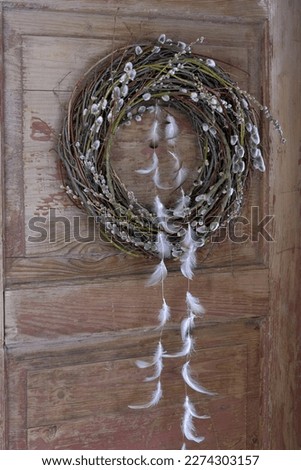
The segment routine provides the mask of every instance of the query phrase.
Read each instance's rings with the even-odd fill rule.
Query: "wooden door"
[[[206,439],[200,449],[300,448],[300,411],[298,337],[301,331],[298,310],[299,273],[298,268],[298,132],[300,128],[300,54],[300,5],[299,1],[237,0],[224,1],[198,0],[158,0],[101,2],[90,0],[1,1],[2,29],[2,86],[1,90],[3,261],[1,275],[4,293],[3,311],[1,315],[1,382],[0,425],[3,447],[13,449],[179,449],[182,442],[180,427],[183,392],[178,361],[171,361],[165,370],[164,397],[158,406],[150,410],[132,411],[127,405],[139,402],[152,391],[151,384],[143,383],[143,375],[135,367],[135,359],[152,355],[157,340],[156,317],[161,302],[157,287],[145,289],[145,282],[154,267],[154,262],[124,255],[96,239],[85,214],[75,208],[60,188],[60,172],[56,144],[68,98],[72,89],[87,68],[118,45],[157,37],[163,32],[188,42],[201,35],[206,37],[202,52],[218,59],[241,85],[270,106],[274,115],[281,121],[287,138],[287,146],[282,146],[275,135],[265,127],[265,143],[268,172],[263,176],[254,173],[246,198],[243,215],[254,223],[245,226],[247,240],[241,244],[227,239],[199,258],[199,265],[191,290],[203,300],[207,313],[196,329],[196,352],[192,360],[194,372],[206,387],[217,392],[217,396],[205,398],[195,395],[198,409],[212,417],[197,426]],[[174,350],[179,344],[178,323],[184,311],[185,284],[175,265],[171,265],[165,291],[173,312],[173,320],[165,334],[165,346]],[[41,239],[32,231],[34,218],[35,227],[41,227]],[[80,230],[81,240],[75,236],[75,222]],[[266,231],[275,241],[268,241]]]

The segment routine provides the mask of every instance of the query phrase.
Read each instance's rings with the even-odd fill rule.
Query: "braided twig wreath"
[[[242,203],[244,186],[251,166],[263,172],[265,167],[259,146],[260,142],[256,113],[253,108],[254,102],[271,119],[267,108],[260,105],[247,93],[241,90],[215,62],[192,52],[192,47],[180,42],[174,42],[161,35],[157,43],[123,47],[101,60],[87,72],[84,78],[76,87],[71,97],[60,141],[60,156],[67,171],[69,193],[91,214],[100,222],[102,236],[124,251],[158,256],[157,237],[159,232],[165,234],[171,248],[169,256],[178,257],[183,253],[182,243],[188,223],[194,230],[196,243],[201,247],[209,240],[212,232],[238,214]],[[155,209],[143,207],[114,171],[110,162],[112,144],[117,130],[120,126],[129,125],[132,119],[141,120],[146,112],[156,113],[155,108],[165,110],[176,109],[185,114],[190,120],[197,136],[199,146],[198,175],[190,190],[174,207],[164,208],[156,201]],[[170,144],[174,142],[177,132],[170,121]],[[154,148],[156,145],[156,133],[154,128]],[[176,153],[171,149],[170,154],[177,158]],[[175,160],[175,165],[180,166],[180,162]]]
[[[162,307],[158,315],[160,335],[153,359],[149,362],[137,361],[137,366],[143,368],[154,367],[154,373],[145,381],[156,381],[156,387],[149,402],[131,408],[148,408],[158,403],[162,395],[160,379],[165,358],[185,357],[181,375],[188,389],[212,395],[192,377],[189,363],[194,343],[192,332],[196,318],[204,315],[204,309],[198,298],[191,294],[188,281],[186,296],[187,314],[181,322],[182,350],[169,355],[162,345],[162,330],[170,316],[170,309],[164,296],[163,282],[167,272],[164,260],[168,258],[179,258],[183,276],[190,280],[196,265],[196,250],[209,242],[212,233],[238,214],[242,205],[244,188],[251,168],[266,171],[260,147],[257,113],[262,110],[266,118],[272,121],[284,141],[279,123],[271,117],[269,111],[246,92],[241,90],[215,62],[192,51],[193,45],[172,41],[162,34],[155,43],[127,46],[115,51],[95,64],[77,85],[71,97],[59,144],[59,154],[67,174],[66,190],[72,199],[98,220],[103,237],[120,249],[129,253],[156,256],[161,260],[150,279],[150,286],[162,281]],[[162,189],[158,148],[163,138],[167,146],[167,157],[172,159],[174,167],[173,188],[179,191],[179,201],[166,208],[157,194],[152,208],[141,204],[113,169],[111,158],[112,145],[119,127],[130,125],[133,120],[140,121],[148,114],[153,117],[148,139],[152,154],[147,167],[136,170],[142,175],[152,176],[155,187]],[[187,172],[177,148],[179,130],[174,111],[184,114],[189,119],[197,137],[198,147],[197,176],[189,191],[182,188]],[[195,434],[193,418],[209,418],[198,414],[186,390],[182,426],[184,440],[200,443],[204,438]],[[202,43],[203,37],[195,42]]]

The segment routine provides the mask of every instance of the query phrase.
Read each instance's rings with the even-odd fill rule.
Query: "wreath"
[[[269,110],[248,93],[242,90],[214,60],[193,51],[193,45],[203,43],[203,37],[191,44],[172,40],[163,34],[154,42],[122,47],[97,62],[78,83],[72,93],[59,142],[59,154],[66,172],[65,189],[72,200],[98,221],[102,237],[127,253],[158,257],[160,261],[149,281],[150,286],[163,281],[167,274],[165,259],[170,258],[180,259],[182,276],[192,279],[196,263],[196,251],[209,242],[212,234],[221,226],[225,225],[240,212],[247,179],[252,168],[264,172],[265,168],[260,142],[258,116],[260,111],[272,122],[284,140],[280,125],[270,114]],[[159,149],[163,138],[167,149],[165,158],[170,158],[173,163],[172,190],[178,190],[179,199],[167,208],[157,193],[151,208],[142,204],[119,177],[112,164],[112,148],[118,130],[124,126],[131,126],[132,122],[142,120],[147,116],[151,120],[148,139],[150,151],[145,167],[136,170],[142,176],[150,176],[158,190],[167,189],[161,184]],[[192,377],[189,362],[190,355],[193,349],[192,329],[196,318],[203,315],[204,309],[199,300],[187,289],[186,297],[187,313],[181,324],[183,347],[177,354],[167,354],[161,342],[162,330],[152,362],[136,361],[139,368],[154,367],[154,374],[146,379],[158,383],[149,403],[130,407],[147,408],[158,403],[162,395],[160,378],[165,357],[186,357],[182,372],[183,379],[190,388],[201,393],[211,394]],[[187,117],[195,133],[198,146],[197,175],[189,190],[183,190],[188,171],[178,151],[177,144],[180,131],[176,116],[178,112]],[[184,399],[183,434],[185,439],[200,442],[204,439],[195,434],[192,418],[205,418],[198,415],[188,393]],[[159,313],[159,326],[161,331],[170,316],[170,309],[166,301],[162,286],[162,307]]]

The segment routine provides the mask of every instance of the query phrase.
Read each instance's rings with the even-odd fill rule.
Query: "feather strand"
[[[189,411],[189,412],[194,418],[201,419],[210,419],[210,416],[206,415],[198,415],[194,406],[191,402],[188,396],[186,395],[185,401],[184,404],[184,409]]]
[[[144,175],[152,173],[154,171],[158,168],[158,158],[156,153],[154,150],[152,157],[152,163],[149,167],[143,168],[136,170],[136,174],[137,173]]]
[[[165,207],[161,201],[158,195],[155,198],[154,205],[156,214],[159,220],[162,219],[167,219],[168,215],[167,216],[167,211]]]
[[[193,271],[196,266],[196,248],[193,244],[181,257],[180,259],[181,265],[181,271],[184,277],[185,277],[191,280],[193,277],[194,273]]]
[[[190,202],[190,197],[186,195],[185,194],[182,188],[181,189],[181,196],[177,202],[177,204],[173,211],[174,216],[179,217],[183,217],[184,215],[184,211],[188,206]]]
[[[165,138],[168,142],[171,145],[175,146],[176,142],[176,137],[177,137],[179,133],[179,129],[175,119],[172,115],[168,114],[167,116],[165,130]]]
[[[144,404],[140,405],[128,405],[129,408],[134,409],[144,409],[152,407],[158,404],[158,403],[162,397],[163,393],[162,392],[161,382],[159,381],[158,381],[156,389],[153,393],[150,401]]]
[[[183,320],[182,319],[181,326],[181,335],[183,342],[184,342],[187,336],[191,330],[194,326],[194,322],[195,316],[193,313],[189,313],[191,314]]]
[[[186,356],[190,354],[192,352],[193,348],[193,340],[189,334],[187,334],[183,344],[183,348],[179,352],[171,354],[166,354],[168,353],[163,354],[163,357],[166,358],[173,358]]]
[[[147,283],[148,286],[153,286],[161,282],[166,278],[167,274],[167,270],[165,265],[164,260],[160,260],[162,261],[158,264],[153,273],[149,279]]]
[[[169,150],[170,151],[168,151],[170,155],[171,155],[174,160],[175,161],[174,166],[175,171],[179,171],[181,166],[179,157],[178,156],[176,153]]]
[[[145,382],[149,382],[159,378],[163,369],[163,364],[162,357],[158,359],[158,360],[155,364],[155,373],[151,376],[145,378],[144,381]]]
[[[153,177],[153,181],[155,185],[158,189],[167,190],[172,188],[169,186],[163,185],[160,180],[160,173],[159,168],[156,168]]]
[[[160,340],[154,354],[153,359],[151,362],[141,360],[137,360],[136,363],[137,367],[142,368],[147,368],[152,366],[156,364],[158,360],[159,360],[162,358],[163,352],[163,348]]]
[[[158,145],[160,137],[160,130],[159,121],[156,119],[155,119],[151,127],[149,135],[149,139],[151,143],[151,147],[155,149]]]
[[[190,224],[189,224],[185,232],[185,234],[182,244],[183,242],[183,245],[189,248],[190,247],[195,243],[192,237],[192,230]]]
[[[161,255],[161,258],[167,258],[170,256],[171,250],[171,246],[167,239],[166,235],[162,232],[158,232],[156,245],[158,253]]]
[[[204,394],[210,395],[212,396],[216,394],[214,393],[209,391],[196,382],[191,376],[190,366],[189,365],[189,361],[188,361],[183,365],[182,370],[182,376],[185,382],[189,387],[198,392]]]
[[[193,417],[190,413],[188,409],[185,409],[185,410],[182,422],[182,432],[186,439],[199,443],[203,441],[204,441],[204,437],[195,435],[195,428],[193,424]]]
[[[188,173],[188,169],[184,167],[182,167],[177,171],[177,175],[175,179],[175,187],[177,188],[181,186],[184,182],[187,177]]]
[[[163,301],[162,307],[160,310],[158,317],[160,324],[159,323],[159,328],[162,328],[170,318],[170,308],[167,304],[164,298]]]
[[[186,297],[186,302],[188,309],[188,310],[197,315],[201,315],[205,313],[205,310],[203,306],[200,302],[198,298],[194,296],[188,291],[187,290]]]

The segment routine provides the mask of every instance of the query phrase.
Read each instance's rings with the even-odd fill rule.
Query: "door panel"
[[[143,400],[146,394],[151,394],[153,387],[150,383],[143,383],[143,372],[134,367],[135,358],[150,358],[157,338],[154,333],[135,331],[107,337],[100,337],[62,345],[52,342],[40,347],[36,345],[24,350],[18,349],[9,353],[9,367],[11,371],[9,394],[16,403],[26,403],[26,422],[20,409],[11,410],[10,417],[13,428],[10,435],[11,448],[25,447],[27,441],[28,448],[36,449],[85,448],[114,449],[118,448],[127,449],[175,449],[181,441],[180,424],[183,410],[179,402],[183,387],[180,375],[181,361],[176,360],[166,364],[163,382],[164,396],[159,406],[146,412],[142,410],[134,412],[128,408],[128,404]],[[193,398],[201,413],[208,414],[213,418],[203,422],[200,430],[206,437],[203,449],[222,448],[256,448],[258,444],[258,413],[259,401],[257,373],[259,357],[258,339],[260,323],[256,319],[248,322],[233,321],[226,324],[214,323],[197,329],[198,342],[192,362],[194,373],[200,376],[205,387],[219,391],[216,398],[204,398],[195,392]],[[165,334],[164,342],[172,350],[177,350],[181,344],[178,331],[172,329]]]
[[[177,449],[181,447],[182,385],[179,362],[171,361],[164,370],[164,398],[154,410],[136,411],[128,409],[128,404],[140,402],[153,388],[143,381],[143,375],[135,366],[135,359],[152,355],[158,341],[154,328],[160,304],[160,288],[146,288],[145,283],[155,262],[122,254],[100,240],[93,222],[72,204],[61,188],[61,174],[56,145],[68,99],[74,86],[88,68],[119,45],[157,38],[162,32],[189,42],[201,35],[206,37],[204,45],[197,46],[203,54],[215,57],[234,78],[260,100],[268,100],[269,56],[269,10],[265,2],[245,1],[243,19],[240,1],[165,1],[143,1],[109,2],[80,1],[56,2],[42,0],[40,6],[30,0],[23,4],[19,2],[2,2],[3,73],[2,97],[4,102],[2,151],[5,180],[2,190],[5,204],[4,298],[5,302],[5,331],[1,334],[6,346],[1,351],[0,371],[7,367],[7,399],[2,399],[4,447],[15,449],[159,449]],[[207,438],[200,446],[192,444],[191,448],[214,449],[252,449],[276,446],[266,436],[270,432],[259,417],[263,411],[267,423],[271,415],[268,384],[273,374],[271,348],[264,337],[270,329],[271,276],[275,278],[268,260],[268,245],[255,229],[269,210],[269,183],[267,175],[254,174],[247,192],[243,215],[249,223],[243,227],[247,240],[243,243],[235,243],[228,238],[199,254],[199,266],[190,290],[204,302],[207,313],[196,329],[196,352],[192,359],[194,372],[206,387],[218,393],[209,399],[194,395],[199,410],[212,418],[201,423],[198,431]],[[170,262],[165,296],[172,308],[173,319],[165,333],[164,344],[168,350],[176,351],[181,343],[177,326],[185,311],[184,299],[187,285],[178,273],[178,264]],[[125,137],[117,150],[118,158],[128,159],[133,147],[133,140]],[[188,128],[183,138],[187,145],[192,145],[193,136]],[[38,242],[36,226],[42,227],[45,237]],[[139,137],[137,135],[135,160],[139,161]],[[125,180],[131,181],[131,175],[123,168]],[[271,222],[266,229],[272,234],[275,226]],[[293,445],[291,441],[283,439],[283,446]],[[268,153],[269,141],[266,137],[265,145]],[[271,171],[276,163],[271,157]]]

